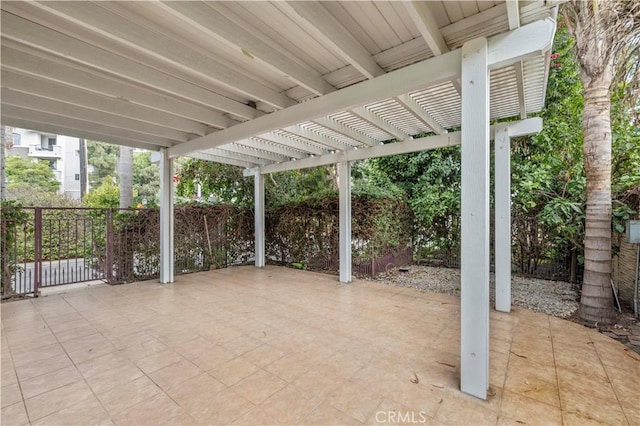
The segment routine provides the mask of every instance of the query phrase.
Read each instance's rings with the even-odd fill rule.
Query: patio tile
[[[29,379],[20,381],[20,384],[24,397],[29,398],[49,391],[75,382],[81,379],[81,376],[74,365],[70,365],[70,366],[45,374]]]
[[[33,426],[70,425],[114,425],[109,415],[95,398],[89,398],[76,404],[63,409],[40,419],[32,423]]]
[[[62,346],[56,342],[56,343],[35,349],[19,350],[11,349],[13,362],[17,367],[52,358],[57,356],[66,355]]]
[[[317,396],[306,393],[302,393],[298,388],[292,385],[287,386],[259,405],[267,415],[274,419],[279,424],[294,424],[301,423],[303,419],[311,413],[320,403],[323,400]]]
[[[613,425],[623,425],[628,424],[623,411],[615,395],[612,391],[602,390],[595,388],[591,389],[575,388],[568,390],[560,388],[560,398],[563,410],[569,412],[574,413],[582,417]]]
[[[18,383],[17,376],[13,366],[7,363],[8,364],[2,363],[0,378],[0,382],[3,386],[10,385]]]
[[[12,425],[21,426],[30,424],[28,419],[24,403],[21,400],[20,402],[7,406],[1,408],[0,414],[0,418],[3,424],[8,425]]]
[[[604,426],[611,424],[608,422],[602,422],[595,419],[589,416],[585,416],[579,413],[563,410],[562,415],[562,422],[563,426]]]
[[[88,336],[96,333],[98,331],[92,325],[87,323],[87,324],[81,326],[76,328],[63,330],[55,333],[56,338],[61,342],[65,342],[69,340],[75,339]]]
[[[384,399],[381,395],[376,393],[365,387],[352,382],[348,381],[332,392],[328,399],[328,403],[342,412],[363,423],[367,420]]]
[[[285,355],[285,352],[271,346],[267,344],[262,344],[262,345],[245,353],[241,355],[242,358],[260,367],[265,367],[271,363],[281,358]]]
[[[97,396],[101,403],[112,416],[117,414],[160,393],[161,389],[146,376],[140,378],[113,388],[103,393],[98,394]]]
[[[1,399],[1,407],[12,405],[23,400],[23,399],[19,385],[17,384],[13,384],[7,385],[2,387],[0,391]]]
[[[421,424],[472,423],[523,424],[640,424],[637,390],[640,385],[640,356],[601,334],[569,322],[517,308],[510,314],[491,312],[490,398],[483,402],[459,392],[459,298],[359,281],[347,286],[337,284],[334,276],[269,267],[264,269],[238,268],[181,276],[169,287],[151,281],[98,289],[88,289],[3,305],[1,343],[2,356],[2,424],[27,424],[27,408],[33,424],[249,424],[404,423],[418,420]]]
[[[255,349],[263,344],[260,340],[244,335],[223,343],[222,342],[222,346],[237,355],[241,355],[254,349]]]
[[[197,422],[201,424],[230,424],[244,416],[255,407],[252,403],[248,401],[236,393],[231,389],[225,389],[209,399],[207,404],[198,404],[197,406],[191,405],[187,410],[191,417]]]
[[[173,350],[170,349],[168,350],[156,353],[135,361],[135,364],[143,371],[147,374],[151,373],[167,366],[184,360],[184,358]]]
[[[205,371],[209,371],[217,368],[227,362],[237,357],[236,355],[219,345],[216,345],[208,350],[193,356],[188,356],[187,358],[201,369]]]
[[[101,335],[98,335],[100,337],[93,337],[97,335],[92,335],[91,336],[79,338],[64,343],[79,341],[77,344],[79,348],[67,349],[68,356],[72,359],[75,364],[79,364],[98,357],[117,351],[116,347]]]
[[[511,424],[515,423],[520,424],[528,424],[553,425],[562,424],[562,417],[561,410],[557,407],[542,403],[527,397],[507,391],[505,391],[502,397],[502,403],[500,409],[499,420],[498,424]]]
[[[129,361],[120,365],[112,369],[105,369],[96,374],[89,377],[84,376],[86,381],[94,392],[97,394],[108,391],[113,388],[130,382],[144,375],[143,372]]]
[[[149,336],[149,339],[140,342],[132,343],[127,342],[126,347],[120,347],[120,352],[132,361],[137,361],[146,357],[152,355],[169,350],[169,347],[154,337]],[[115,343],[117,347],[119,343]]]
[[[384,399],[369,417],[365,423],[367,425],[390,425],[388,424],[401,425],[430,424],[432,419],[424,412],[418,409],[414,409],[405,406],[391,399]]]
[[[206,373],[203,373],[195,377],[190,378],[166,390],[167,394],[182,407],[189,412],[199,411],[210,405],[210,402],[215,395],[226,389],[226,386]]]
[[[95,398],[90,389],[84,381],[81,380],[73,383],[27,399],[26,398],[25,403],[29,417],[32,422],[86,400]]]
[[[124,364],[130,363],[130,361],[123,355],[117,351],[113,351],[106,354],[102,354],[101,356],[93,358],[82,363],[78,363],[76,366],[79,372],[85,377],[91,377],[100,374],[106,370],[110,370],[118,367]]]
[[[452,425],[469,424],[494,424],[497,422],[498,414],[496,410],[491,409],[488,403],[463,394],[457,391],[449,391],[439,406],[433,420],[439,424],[448,424]]]
[[[315,366],[315,363],[311,361],[302,355],[296,354],[288,354],[264,367],[266,371],[276,375],[287,382],[291,382],[298,377],[308,371]]]
[[[246,426],[264,425],[262,426],[273,425],[278,424],[274,419],[267,415],[263,409],[259,407],[255,407],[232,423],[235,425]]]
[[[255,404],[259,404],[286,386],[286,382],[274,375],[263,370],[260,370],[236,383],[231,389],[248,400]]]
[[[181,361],[170,365],[149,374],[149,378],[161,388],[165,390],[182,382],[192,377],[194,377],[204,372],[195,365],[187,360],[183,360]]]
[[[127,425],[148,425],[153,426],[158,425],[173,424],[180,425],[195,424],[194,420],[189,415],[164,393],[160,393],[147,400],[137,404],[121,413],[114,416],[113,419],[116,424]]]
[[[16,372],[20,381],[25,380],[55,371],[73,365],[70,359],[66,354],[63,353],[50,358],[37,361],[16,367]]]
[[[304,424],[319,425],[360,425],[362,422],[337,409],[329,404],[323,403],[302,420]]]
[[[535,374],[521,372],[514,368],[509,368],[504,388],[504,390],[519,394],[553,406],[560,407],[559,392],[558,387],[556,383],[548,382],[537,378]]]

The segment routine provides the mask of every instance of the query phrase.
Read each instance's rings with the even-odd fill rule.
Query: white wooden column
[[[351,240],[351,186],[350,182],[351,172],[351,162],[340,162],[338,165],[339,189],[339,240],[340,247],[339,251],[340,259],[340,264],[339,268],[340,276],[340,282],[345,283],[351,282],[352,278],[352,263]]]
[[[173,162],[168,156],[167,148],[161,149],[160,168],[160,283],[170,283],[174,281],[174,212],[173,183]]]
[[[498,123],[495,128],[494,148],[495,152],[495,228],[495,307],[497,311],[510,312],[511,304],[511,180],[509,127],[507,123]]]
[[[255,234],[255,266],[261,268],[265,266],[265,194],[264,190],[265,186],[265,175],[258,172],[254,174],[254,212]]]
[[[462,175],[461,224],[461,391],[485,400],[489,383],[489,210],[489,167],[490,163],[489,148],[489,80],[487,39],[479,38],[466,43],[462,48],[461,93],[462,100],[461,147]]]

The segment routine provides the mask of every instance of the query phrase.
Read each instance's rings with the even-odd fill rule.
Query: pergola
[[[161,152],[161,283],[173,282],[173,227],[172,160],[181,155],[243,167],[255,181],[255,265],[261,268],[265,264],[264,179],[268,173],[334,164],[339,166],[340,216],[340,282],[351,282],[350,165],[352,161],[461,144],[462,155],[461,344],[461,390],[486,399],[489,382],[489,195],[490,139],[495,141],[495,230],[496,310],[510,311],[510,138],[535,133],[543,127],[540,119],[526,117],[543,109],[550,51],[555,30],[556,1],[478,1],[248,2],[2,2],[2,124],[147,149]],[[517,121],[489,123],[517,116]]]

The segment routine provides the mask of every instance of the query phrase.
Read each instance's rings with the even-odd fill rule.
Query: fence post
[[[114,243],[113,220],[113,216],[112,209],[107,209],[105,217],[106,223],[106,240],[105,263],[105,271],[106,279],[109,284],[113,284],[113,259]]]
[[[42,207],[37,207],[34,211],[34,225],[35,229],[34,236],[34,243],[35,247],[34,254],[35,259],[34,272],[34,297],[39,297],[39,290],[42,284],[42,213]]]

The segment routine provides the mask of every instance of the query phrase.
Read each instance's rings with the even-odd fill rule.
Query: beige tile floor
[[[172,424],[380,424],[389,423],[438,424],[640,424],[640,357],[615,341],[576,324],[520,309],[508,314],[491,312],[491,398],[483,402],[458,391],[459,341],[459,298],[362,281],[340,286],[336,277],[290,269],[241,267],[176,277],[176,283],[165,286],[151,281],[113,287],[101,286],[2,305],[1,376],[2,425],[123,424],[147,425]]]

